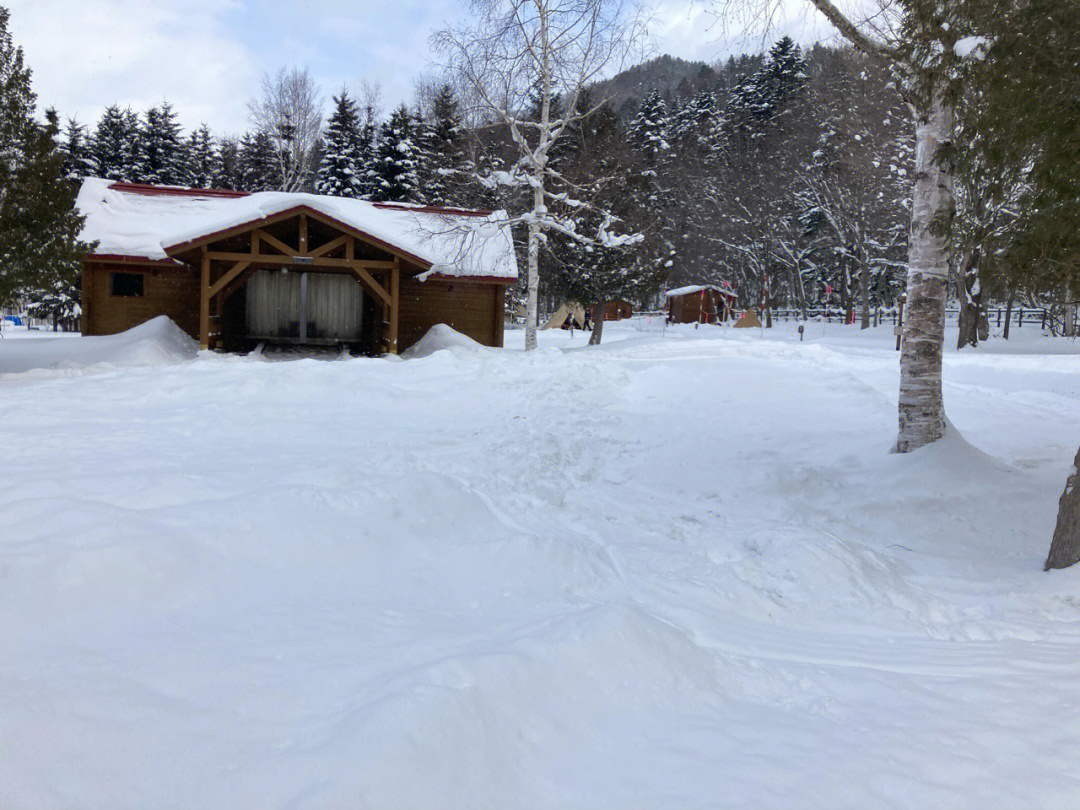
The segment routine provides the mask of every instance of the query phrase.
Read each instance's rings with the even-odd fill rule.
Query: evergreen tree
[[[417,130],[417,121],[405,105],[400,105],[381,128],[378,155],[375,166],[378,182],[375,198],[382,201],[417,201],[419,194]]]
[[[189,186],[195,188],[212,188],[219,187],[220,168],[217,161],[217,156],[214,146],[213,137],[208,127],[205,123],[191,133],[186,150],[186,169],[183,181]]]
[[[115,104],[105,110],[96,128],[91,151],[97,176],[107,179],[132,182],[138,175],[138,154],[139,124],[137,116],[129,109],[123,111]]]
[[[788,101],[803,85],[807,79],[806,65],[801,50],[790,37],[785,36],[770,49],[766,62],[756,79],[759,95],[759,116],[768,118],[782,110]]]
[[[278,180],[278,164],[272,139],[264,132],[246,133],[241,140],[239,151],[239,160],[241,184],[243,190],[253,192],[272,190],[277,188]]]
[[[375,199],[379,188],[377,161],[380,127],[377,117],[377,111],[370,100],[361,111],[362,123],[356,149],[356,164],[358,172],[357,183],[357,196],[361,199],[370,200]]]
[[[27,311],[34,318],[51,321],[55,331],[60,323],[75,319],[81,315],[81,291],[78,274],[66,274],[62,277],[54,278],[50,281],[46,280],[46,287],[32,286],[21,291],[19,296],[27,302]]]
[[[235,137],[224,137],[220,139],[217,155],[217,164],[219,168],[218,184],[220,188],[232,190],[244,190],[240,146]]]
[[[83,222],[74,209],[75,187],[64,179],[64,156],[58,147],[59,122],[55,113],[50,111],[43,126],[35,120],[36,97],[31,88],[30,71],[24,64],[22,49],[16,46],[8,29],[9,12],[0,6],[0,191],[0,303],[8,303],[21,289],[49,287],[59,280],[73,281],[77,277],[87,246],[77,240]]]
[[[764,136],[766,125],[787,108],[791,100],[805,83],[807,78],[806,64],[800,48],[788,37],[784,37],[773,46],[761,67],[737,86],[730,96],[722,123],[732,132],[741,133],[755,139]]]
[[[315,193],[343,197],[358,197],[361,192],[360,185],[361,129],[359,113],[355,103],[343,88],[340,95],[333,97],[334,110],[324,132],[322,148],[323,152],[314,187]]]
[[[60,148],[64,158],[64,175],[74,183],[81,183],[86,177],[95,176],[95,166],[85,126],[81,124],[74,118],[69,118],[66,124]]]
[[[180,185],[184,183],[187,172],[186,150],[181,138],[181,129],[172,106],[166,101],[159,107],[152,107],[146,111],[137,138],[137,160],[134,176],[140,182],[162,185]]]
[[[560,173],[576,187],[573,203],[564,203],[566,210],[560,212],[562,220],[578,234],[590,235],[599,233],[611,217],[647,229],[651,224],[637,207],[634,198],[634,172],[627,171],[630,154],[625,145],[625,131],[616,113],[606,104],[568,126]],[[559,232],[549,236],[547,245],[549,285],[562,298],[597,307],[599,314],[606,302],[624,298],[638,299],[654,291],[659,281],[655,262],[641,260],[641,252],[648,253],[646,242],[640,240],[626,244],[586,243]],[[583,113],[594,107],[591,95],[586,90],[579,99],[576,111]],[[602,337],[602,316],[598,314],[590,344],[598,344]],[[586,191],[586,199],[577,199]]]
[[[458,191],[463,179],[461,172],[462,157],[460,140],[461,134],[459,104],[453,89],[448,85],[442,85],[432,103],[431,120],[424,125],[421,131],[421,143],[422,163],[420,174],[426,202],[441,205],[460,204]]]
[[[684,140],[688,138],[703,138],[714,129],[718,113],[716,98],[712,91],[702,91],[696,95],[682,107],[674,117],[671,128],[673,137],[678,140]]]
[[[665,102],[657,90],[652,90],[642,100],[630,129],[630,136],[633,144],[650,165],[660,163],[671,150],[668,138],[669,121]]]

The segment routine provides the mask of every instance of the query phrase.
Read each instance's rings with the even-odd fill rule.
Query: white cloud
[[[259,78],[254,55],[227,26],[226,16],[239,6],[227,0],[173,0],[167,3],[142,0],[95,0],[91,2],[63,2],[59,0],[10,0],[11,28],[17,43],[23,46],[40,103],[57,107],[63,115],[78,115],[84,122],[96,120],[103,108],[113,102],[142,109],[167,98],[175,105],[184,124],[190,128],[204,120],[217,130],[237,129],[244,123],[244,102]]]
[[[261,75],[284,66],[308,66],[327,98],[344,84],[355,90],[363,78],[381,83],[386,108],[411,100],[415,79],[430,68],[432,56],[428,41],[433,30],[466,18],[468,6],[457,0],[9,0],[13,38],[24,47],[41,106],[54,106],[64,115],[76,115],[85,123],[94,123],[105,106],[115,103],[141,110],[167,99],[175,105],[183,125],[189,129],[204,121],[219,133],[243,131],[247,123],[246,103],[258,90]],[[658,0],[650,32],[655,42],[654,52],[713,62],[733,51],[759,50],[764,42],[759,33],[727,32],[714,13],[723,0]],[[788,33],[803,43],[829,35],[829,28],[806,10],[807,0],[789,0],[774,34]]]

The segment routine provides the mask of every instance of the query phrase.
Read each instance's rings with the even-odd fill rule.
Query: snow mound
[[[0,376],[26,374],[31,373],[45,375],[96,368],[162,366],[194,359],[197,352],[197,343],[166,316],[159,316],[124,332],[109,336],[45,339],[30,341],[0,341]]]
[[[400,355],[404,359],[414,359],[426,357],[436,352],[444,350],[451,350],[455,355],[464,352],[471,354],[486,348],[482,344],[444,324],[436,324],[415,344]]]

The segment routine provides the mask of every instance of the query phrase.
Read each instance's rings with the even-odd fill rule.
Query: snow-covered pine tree
[[[462,159],[459,102],[451,86],[447,84],[440,87],[432,103],[431,116],[421,129],[421,142],[422,164],[420,168],[420,179],[425,201],[432,204],[445,205],[460,204],[458,189],[463,181],[461,170]]]
[[[219,187],[220,173],[213,137],[207,125],[203,123],[200,127],[192,132],[186,146],[186,171],[184,175],[184,182],[189,186],[195,188],[212,188]]]
[[[376,169],[378,184],[375,198],[381,201],[416,201],[418,194],[418,148],[416,140],[417,121],[412,112],[403,104],[395,110],[381,128]]]
[[[789,100],[804,84],[807,78],[806,64],[799,46],[790,37],[785,36],[770,49],[766,62],[759,74],[756,83],[759,94],[759,116],[767,118],[782,112]]]
[[[268,134],[260,131],[253,133],[246,133],[242,138],[239,149],[240,155],[240,174],[242,190],[253,192],[272,190],[277,188],[278,178],[278,163],[273,141]]]
[[[360,169],[358,163],[360,156],[361,127],[359,113],[355,102],[349,96],[346,90],[342,89],[341,93],[333,98],[334,110],[323,133],[322,155],[314,187],[316,194],[344,197],[357,197],[360,193]]]
[[[649,163],[654,164],[661,162],[670,151],[669,132],[669,121],[666,105],[660,93],[654,89],[643,98],[639,106],[638,111],[631,125],[629,134],[632,142],[639,152],[644,155]]]
[[[181,129],[174,110],[166,100],[160,107],[152,107],[146,111],[138,133],[135,179],[140,182],[163,185],[180,185],[185,181],[186,169],[185,146],[181,137]]]
[[[694,95],[678,112],[672,119],[671,135],[675,140],[682,141],[692,138],[704,138],[714,129],[718,113],[718,107],[715,94],[710,91],[703,91]]]
[[[46,286],[25,288],[20,292],[20,296],[27,304],[26,308],[31,317],[52,322],[53,331],[58,331],[59,327],[64,326],[66,330],[81,314],[81,291],[78,274],[72,274],[46,282]]]
[[[77,240],[83,222],[74,209],[76,188],[64,180],[64,156],[58,147],[59,122],[55,112],[49,110],[44,126],[35,121],[36,97],[31,88],[31,73],[24,63],[22,48],[16,47],[8,28],[9,12],[0,5],[0,191],[0,303],[8,303],[21,290],[50,286],[59,279],[72,280],[77,277],[87,246]]]
[[[64,175],[74,183],[79,184],[87,177],[94,176],[95,168],[90,144],[85,127],[74,118],[69,118],[65,126],[63,136],[60,143],[60,148],[64,158]]]
[[[219,169],[218,184],[220,188],[232,190],[243,190],[243,182],[240,147],[237,138],[230,136],[220,138],[217,153],[217,162]]]
[[[673,192],[671,130],[672,124],[667,114],[666,104],[658,91],[652,90],[642,99],[637,114],[629,124],[627,140],[630,146],[628,161],[630,166],[625,187],[625,196],[634,202],[626,214],[634,229],[646,235],[643,241],[632,254],[636,273],[643,276],[666,271],[675,266],[677,234],[681,227],[676,218],[672,216]]]
[[[722,121],[730,133],[740,133],[757,139],[763,135],[763,127],[786,109],[791,99],[805,83],[807,78],[806,64],[799,46],[788,37],[784,37],[773,45],[760,68],[738,85],[731,93]]]
[[[627,149],[624,127],[609,104],[594,110],[590,92],[584,91],[579,98],[576,112],[594,111],[571,123],[557,170],[570,182],[584,190],[599,177],[607,181],[591,187],[588,198],[568,206],[562,217],[575,233],[596,233],[603,225],[605,218],[617,216],[626,220],[639,215],[633,196],[633,154]],[[639,299],[655,291],[660,279],[655,262],[642,262],[638,254],[648,249],[645,240],[609,246],[582,241],[561,233],[554,233],[548,239],[545,253],[551,256],[548,286],[560,298],[596,308],[597,313],[589,345],[600,344],[603,332],[603,312],[606,303],[619,299]]]
[[[369,97],[360,110],[361,121],[359,138],[356,147],[356,163],[358,174],[356,182],[358,198],[368,200],[375,199],[379,185],[377,162],[380,127],[375,99]]]
[[[138,116],[129,108],[123,111],[116,105],[110,105],[104,112],[96,127],[91,150],[97,175],[106,179],[132,182],[138,173],[138,154],[139,126]]]

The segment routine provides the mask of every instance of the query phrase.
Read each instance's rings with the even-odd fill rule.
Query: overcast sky
[[[185,130],[205,121],[218,133],[239,132],[246,128],[246,102],[257,90],[262,73],[284,66],[308,66],[328,98],[343,85],[356,89],[364,79],[381,83],[386,109],[400,101],[411,101],[414,82],[430,65],[429,35],[449,22],[461,22],[467,6],[460,0],[111,0],[0,0],[10,8],[12,36],[24,49],[41,107],[55,106],[63,116],[76,115],[84,122],[93,122],[107,104],[116,103],[142,110],[167,98],[176,107]],[[651,32],[655,52],[711,62],[731,50],[757,50],[761,41],[726,35],[710,14],[710,0],[658,0]],[[793,9],[782,28],[804,43],[821,36],[826,28],[803,10],[801,0],[790,0]]]

